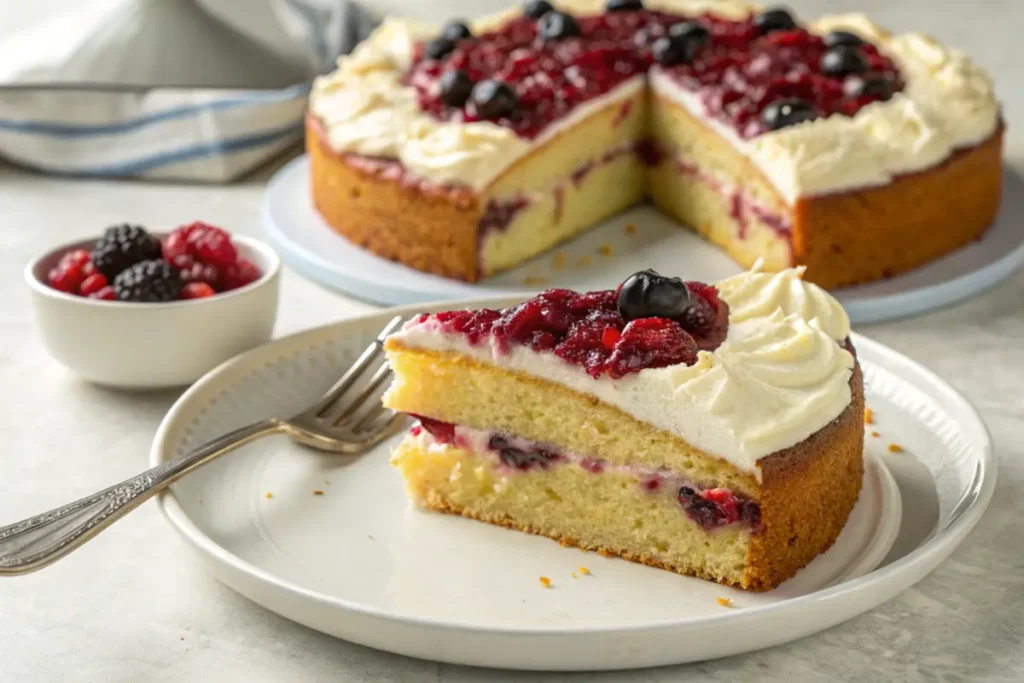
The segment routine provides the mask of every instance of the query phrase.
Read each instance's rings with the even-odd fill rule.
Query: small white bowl
[[[141,303],[95,300],[63,293],[47,285],[46,276],[64,254],[75,249],[91,249],[96,238],[64,245],[35,259],[26,266],[25,278],[30,288],[37,321],[45,344],[53,357],[75,374],[95,383],[119,388],[142,389],[188,385],[221,363],[270,339],[277,313],[281,261],[269,246],[253,239],[233,234],[233,240],[241,254],[255,263],[262,273],[260,279],[242,288],[206,298],[165,303]]]

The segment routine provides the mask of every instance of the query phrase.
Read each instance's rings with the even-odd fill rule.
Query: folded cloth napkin
[[[63,12],[52,13],[0,36],[0,158],[50,174],[219,182],[230,182],[300,141],[310,81],[316,74],[330,69],[338,55],[347,53],[374,25],[363,10],[346,0],[267,0],[246,3],[247,20],[263,12],[264,26],[247,25],[254,38],[234,26],[229,9],[239,10],[238,2],[219,0],[95,0],[80,3],[66,2]]]

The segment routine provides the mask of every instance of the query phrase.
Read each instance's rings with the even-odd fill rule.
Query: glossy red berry
[[[93,293],[88,295],[88,298],[103,300],[116,300],[117,297],[116,292],[112,286],[106,286],[101,289]]]
[[[97,272],[85,278],[79,287],[78,293],[83,296],[88,296],[97,292],[108,286],[107,278],[101,273]]]
[[[182,288],[181,298],[187,300],[205,298],[213,296],[217,293],[212,286],[204,282],[191,282]]]
[[[220,281],[222,291],[230,291],[247,285],[257,280],[261,277],[261,273],[258,267],[248,259],[240,258],[237,262],[229,266],[223,270]]]

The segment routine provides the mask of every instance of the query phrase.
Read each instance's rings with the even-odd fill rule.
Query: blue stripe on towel
[[[136,175],[167,166],[206,157],[221,155],[262,146],[285,139],[290,136],[298,137],[301,133],[304,119],[299,119],[285,126],[246,136],[196,145],[178,150],[159,153],[136,160],[107,165],[77,169],[64,169],[43,165],[35,165],[16,160],[17,164],[50,174],[69,177],[112,176]]]
[[[311,87],[308,83],[268,93],[259,93],[246,96],[175,108],[109,124],[67,124],[6,119],[0,119],[0,130],[29,134],[68,138],[111,135],[132,131],[159,122],[193,116],[201,113],[257,104],[283,102],[306,96]]]

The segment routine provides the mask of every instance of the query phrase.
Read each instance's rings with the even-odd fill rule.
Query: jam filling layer
[[[608,377],[618,379],[645,369],[696,363],[698,350],[715,350],[725,339],[728,332],[728,307],[713,286],[697,282],[685,282],[646,271],[629,278],[619,289],[579,293],[564,289],[551,289],[517,306],[502,310],[487,309],[450,311],[421,316],[411,321],[410,326],[425,325],[445,333],[463,335],[471,345],[489,344],[499,353],[506,353],[514,345],[525,346],[538,353],[553,353],[567,363],[581,367],[593,378]]]
[[[886,100],[905,86],[895,63],[875,47],[852,34],[838,31],[820,37],[799,26],[788,12],[777,8],[736,20],[708,14],[692,16],[640,9],[579,18],[553,11],[536,17],[526,15],[511,20],[497,30],[476,36],[463,24],[450,23],[441,37],[417,46],[415,62],[404,80],[416,90],[421,108],[439,120],[472,122],[486,119],[511,129],[521,137],[531,139],[584,102],[600,97],[625,81],[654,67],[664,70],[680,87],[698,94],[709,115],[735,130],[740,137],[748,138],[795,123],[833,115],[851,116],[869,103]]]
[[[738,523],[756,530],[760,523],[760,508],[758,503],[721,487],[703,487],[675,473],[638,467],[614,466],[602,460],[583,457],[560,451],[556,448],[497,433],[471,429],[418,416],[419,421],[411,430],[412,435],[418,437],[425,436],[436,444],[464,449],[482,456],[492,457],[502,471],[508,473],[548,470],[560,466],[577,466],[594,475],[601,475],[612,471],[634,477],[637,487],[647,495],[674,495],[684,514],[708,531]]]

